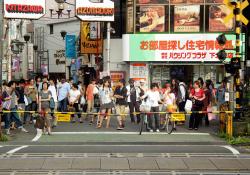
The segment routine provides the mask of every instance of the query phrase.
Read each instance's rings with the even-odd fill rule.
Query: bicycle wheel
[[[171,134],[172,132],[175,128],[175,122],[173,121],[171,121],[171,116],[169,117],[167,117],[166,122],[166,130],[168,134]]]

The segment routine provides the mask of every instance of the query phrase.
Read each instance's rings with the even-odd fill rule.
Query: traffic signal
[[[220,35],[216,38],[217,42],[220,46],[224,46],[225,45],[227,40],[225,36],[225,34],[222,34]],[[219,60],[223,62],[224,62],[225,58],[226,60],[227,55],[226,51],[223,49],[221,50],[216,54]]]
[[[219,60],[224,63],[225,69],[226,72],[231,74],[234,75],[235,75],[238,70],[241,69],[240,60],[240,58],[236,57],[232,58],[229,62],[225,62],[226,57],[227,59],[227,54],[225,50],[226,49],[223,49],[221,50],[216,54]],[[216,38],[217,42],[220,46],[224,46],[226,44],[227,40],[225,34],[222,34],[220,35]]]

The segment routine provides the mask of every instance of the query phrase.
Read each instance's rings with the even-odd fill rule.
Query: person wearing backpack
[[[178,86],[177,100],[177,104],[179,109],[179,112],[185,112],[185,108],[184,110],[186,101],[187,100],[189,95],[188,93],[186,84],[182,81],[180,79],[180,82]]]

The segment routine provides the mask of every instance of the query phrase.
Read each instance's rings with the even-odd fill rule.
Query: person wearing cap
[[[140,113],[140,92],[141,92],[140,88],[136,87],[135,88],[134,81],[133,79],[129,79],[129,84],[130,85],[126,86],[127,90],[127,101],[129,105],[130,113],[131,122],[134,123],[135,123],[134,114],[134,112],[136,112],[139,114],[136,114],[137,120],[137,124],[141,123],[140,122],[140,118],[141,120],[140,116],[139,111]]]
[[[123,79],[121,79],[118,84],[118,85],[115,90],[114,95],[114,96],[116,99],[116,111],[118,115],[117,117],[118,123],[117,131],[118,130],[123,130],[125,125],[124,122],[125,124],[125,115],[121,115],[124,114],[125,114],[125,109],[127,104],[126,100],[127,94],[127,88],[125,87],[126,81]]]

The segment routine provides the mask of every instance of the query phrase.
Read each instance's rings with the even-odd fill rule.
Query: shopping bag
[[[140,107],[140,111],[143,112],[150,112],[151,110],[151,106],[147,104],[141,104]]]
[[[208,106],[207,109],[208,115],[208,119],[209,121],[214,120],[216,119],[216,115],[213,113],[211,113],[217,111],[217,107],[216,106],[210,107],[212,106]]]
[[[2,107],[4,108],[2,109],[10,110],[11,102],[11,100],[6,100],[8,101],[4,101]]]
[[[191,100],[187,99],[185,105],[185,107],[184,108],[186,112],[190,112],[192,108],[193,102]]]

